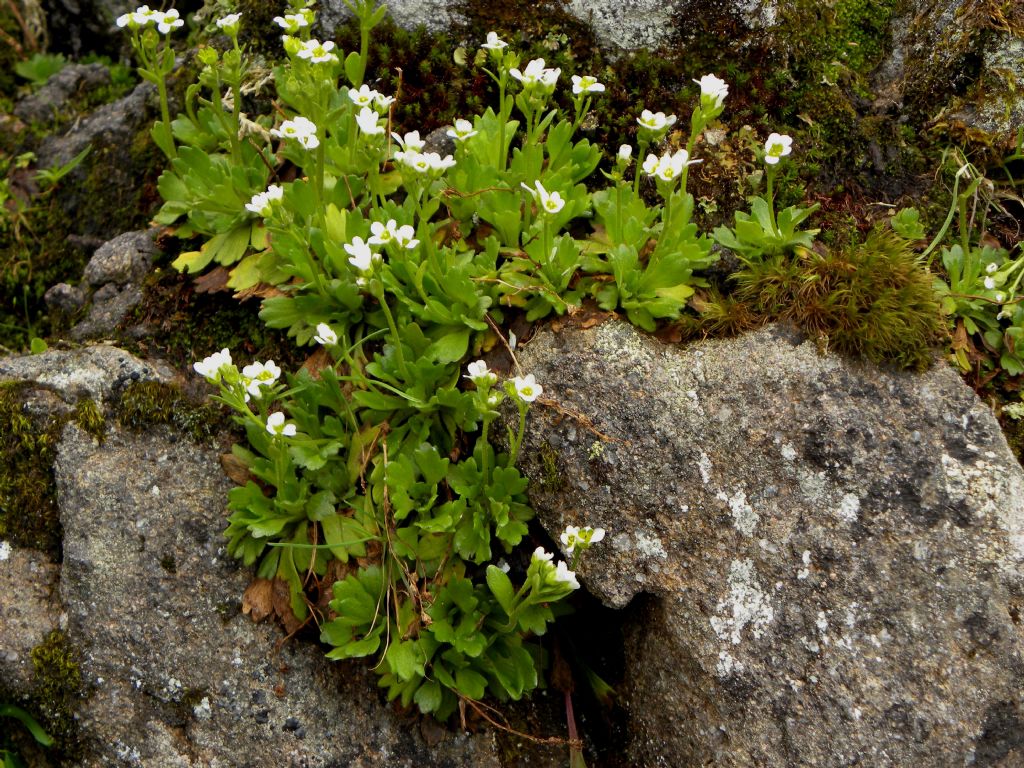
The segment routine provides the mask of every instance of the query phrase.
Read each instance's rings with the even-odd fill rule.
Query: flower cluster
[[[454,166],[456,162],[451,155],[447,155],[443,158],[436,152],[428,152],[424,153],[413,150],[404,150],[394,153],[395,161],[420,174],[441,173]]]
[[[647,109],[644,109],[637,121],[642,131],[645,131],[659,138],[670,128],[677,122],[677,118],[674,114],[666,116],[663,112],[654,113]]]
[[[394,101],[394,97],[386,96],[364,84],[359,89],[351,88],[348,91],[348,97],[352,103],[361,108],[373,108],[381,112],[386,111]]]
[[[390,219],[385,223],[375,221],[371,223],[371,236],[367,242],[372,245],[382,245],[395,244],[404,249],[411,250],[419,246],[419,240],[415,238],[415,229],[410,225],[398,226],[396,220]]]
[[[531,559],[531,567],[535,568],[540,571],[543,580],[552,586],[559,587],[567,587],[571,590],[578,590],[580,586],[574,571],[570,570],[565,561],[558,561],[557,566],[552,564],[553,554],[546,551],[542,547],[538,547],[534,552]]]
[[[691,160],[686,149],[681,149],[673,153],[666,152],[660,158],[653,154],[648,155],[643,165],[643,169],[645,173],[662,181],[671,182],[679,178],[687,166],[702,162],[698,160]]]
[[[545,68],[545,59],[534,59],[529,62],[524,71],[514,67],[509,69],[510,76],[522,83],[524,90],[531,92],[548,93],[552,92],[561,72],[560,68]]]
[[[315,63],[338,63],[338,56],[332,52],[335,47],[335,43],[331,41],[321,42],[315,39],[311,39],[302,42],[296,54],[300,58]]]
[[[283,188],[278,185],[271,184],[264,192],[258,193],[251,198],[250,202],[245,205],[245,208],[251,212],[265,218],[272,215],[274,204],[282,200],[283,196]]]
[[[116,19],[116,25],[121,28],[127,27],[132,30],[138,30],[153,24],[161,34],[168,34],[175,29],[181,28],[184,24],[177,10],[173,8],[165,12],[150,9],[147,5],[139,6],[134,12],[123,14]]]
[[[284,121],[279,128],[271,129],[270,134],[278,138],[291,139],[298,141],[300,145],[307,149],[316,149],[320,144],[317,134],[317,126],[310,120],[302,116],[297,116],[293,119]]]
[[[565,553],[568,555],[572,554],[578,550],[585,551],[591,544],[599,542],[605,537],[605,531],[602,527],[594,528],[587,526],[580,528],[569,524],[560,536],[560,540],[565,549]]]

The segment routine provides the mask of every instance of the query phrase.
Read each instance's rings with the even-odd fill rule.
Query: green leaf
[[[352,50],[345,59],[344,66],[346,76],[352,86],[357,87],[361,85],[364,73],[363,70],[361,58],[358,52]]]
[[[392,641],[385,654],[385,659],[397,677],[404,682],[410,680],[418,673],[423,671],[418,647],[414,641]]]
[[[508,576],[501,569],[494,565],[489,565],[486,571],[486,581],[491,592],[507,615],[511,615],[515,592],[514,588]]]
[[[30,341],[30,351],[32,355],[42,354],[48,350],[48,345],[43,339],[36,337],[32,337]]]
[[[172,266],[179,271],[193,274],[201,271],[207,267],[211,262],[214,254],[204,247],[199,251],[191,251],[180,254],[179,257],[172,262]]]
[[[415,693],[414,700],[422,713],[427,713],[435,712],[440,706],[442,702],[442,690],[440,684],[435,680],[428,680],[421,685]]]
[[[455,680],[456,688],[464,695],[473,700],[479,700],[483,698],[486,688],[486,678],[472,669],[464,668],[456,670],[455,675]]]
[[[439,363],[453,363],[462,360],[466,355],[468,348],[470,331],[468,328],[446,334],[432,344],[427,351],[427,357]]]

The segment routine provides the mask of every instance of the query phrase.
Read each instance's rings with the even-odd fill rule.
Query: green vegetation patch
[[[219,430],[227,426],[227,422],[219,408],[208,402],[197,403],[185,396],[180,389],[170,384],[153,381],[134,382],[125,389],[116,408],[116,416],[121,425],[134,430],[141,430],[153,425],[169,425],[189,436],[196,442],[209,442]]]

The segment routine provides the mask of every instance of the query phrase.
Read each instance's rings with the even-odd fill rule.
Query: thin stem
[[[766,170],[767,180],[767,200],[769,208],[770,220],[774,236],[778,237],[779,233],[774,204],[774,179],[775,171],[773,166],[769,165]]]
[[[382,285],[377,297],[384,313],[395,345],[397,359],[401,370],[406,381],[410,382],[411,378],[403,352],[401,341],[395,321],[388,304],[383,289]]]

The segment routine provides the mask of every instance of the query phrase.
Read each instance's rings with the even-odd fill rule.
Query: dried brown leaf
[[[227,269],[221,265],[194,279],[194,288],[197,293],[206,294],[227,291],[226,285],[229,279],[230,275]]]
[[[229,453],[225,453],[220,455],[220,463],[225,474],[230,480],[238,485],[245,485],[252,477],[245,462],[233,454]]]
[[[249,586],[243,595],[242,604],[242,612],[246,615],[250,615],[253,621],[258,623],[274,612],[272,593],[273,589],[271,580],[256,578]]]

